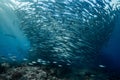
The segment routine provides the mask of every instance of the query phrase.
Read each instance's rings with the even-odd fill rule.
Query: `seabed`
[[[10,64],[5,63],[4,64],[0,66],[0,80],[120,80],[120,76],[116,73],[109,71],[108,71],[105,69],[79,69],[81,68],[77,69],[77,68],[72,69],[71,67],[67,66],[63,67],[59,67],[55,65],[37,65],[33,66],[35,65],[29,66],[30,65],[25,65],[13,66],[15,67],[8,65]]]

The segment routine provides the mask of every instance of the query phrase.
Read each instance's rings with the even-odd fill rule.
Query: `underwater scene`
[[[0,80],[120,80],[120,0],[0,0]]]

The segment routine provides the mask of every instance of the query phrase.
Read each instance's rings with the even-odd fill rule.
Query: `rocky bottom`
[[[8,65],[6,66],[1,66],[0,69],[0,80],[120,80],[120,77],[118,76],[113,76],[115,75],[109,72],[106,72],[101,70],[97,70],[83,69],[72,69],[69,67],[60,67],[42,66],[44,65],[38,66],[29,66],[23,65],[25,66],[8,67]],[[110,75],[107,74],[112,74]]]

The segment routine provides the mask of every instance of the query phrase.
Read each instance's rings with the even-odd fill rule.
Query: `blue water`
[[[105,46],[104,45],[103,52],[104,53],[103,56],[104,54],[106,59],[105,63],[109,65],[107,66],[110,67],[112,69],[119,69],[120,67],[120,34],[119,36],[120,30],[120,15],[118,12],[118,17],[116,19],[115,23],[115,27],[109,40]]]
[[[23,33],[20,29],[19,19],[17,19],[17,18],[12,8],[13,7],[9,7],[11,6],[6,4],[9,4],[9,1],[7,1],[1,0],[0,3],[0,62],[6,62],[4,61],[12,62],[13,60],[16,61],[17,59],[17,62],[21,61],[21,59],[27,55],[27,52],[29,48],[29,42],[26,37],[25,37]],[[11,58],[14,56],[15,59]]]
[[[117,68],[117,70],[120,66],[120,34],[119,36],[120,30],[120,23],[119,6],[117,11],[116,6],[112,6],[111,2],[108,0],[89,0],[91,1],[83,0],[62,0],[64,1],[56,0],[48,0],[42,1],[36,0],[18,0],[18,2],[12,4],[8,1],[1,0],[0,3],[0,56],[1,62],[21,62],[21,63],[27,60],[28,60],[28,64],[36,64],[34,63],[48,64],[52,63],[54,64],[58,64],[58,66],[65,65],[63,64],[70,66],[70,65],[74,66],[93,67],[99,67],[99,65],[105,66],[107,68],[113,69]],[[21,3],[20,5],[18,4]],[[10,5],[5,5],[8,4]]]

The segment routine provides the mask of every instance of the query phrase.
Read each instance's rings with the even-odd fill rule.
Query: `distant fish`
[[[46,65],[48,63],[45,62],[43,63],[42,64],[42,65]]]
[[[22,60],[26,61],[29,59],[25,58]]]
[[[16,39],[16,36],[9,34],[4,34],[5,36],[10,37],[14,39]]]
[[[70,66],[72,64],[67,63],[66,65]]]
[[[62,67],[62,65],[58,65],[58,67]]]
[[[39,63],[43,61],[40,59],[37,60],[38,64]]]
[[[12,61],[16,61],[16,59],[12,59]]]
[[[100,68],[105,68],[107,66],[103,65],[99,65]]]
[[[52,62],[55,64],[57,64],[57,62],[55,61]]]
[[[7,58],[4,56],[0,56],[1,59],[4,60]]]
[[[18,57],[14,56],[10,56],[11,59],[16,59]]]
[[[10,53],[8,53],[8,56],[12,56],[12,54]]]
[[[32,64],[36,64],[36,62],[34,61],[32,61]]]
[[[32,66],[33,64],[34,63],[29,63],[27,64]]]

